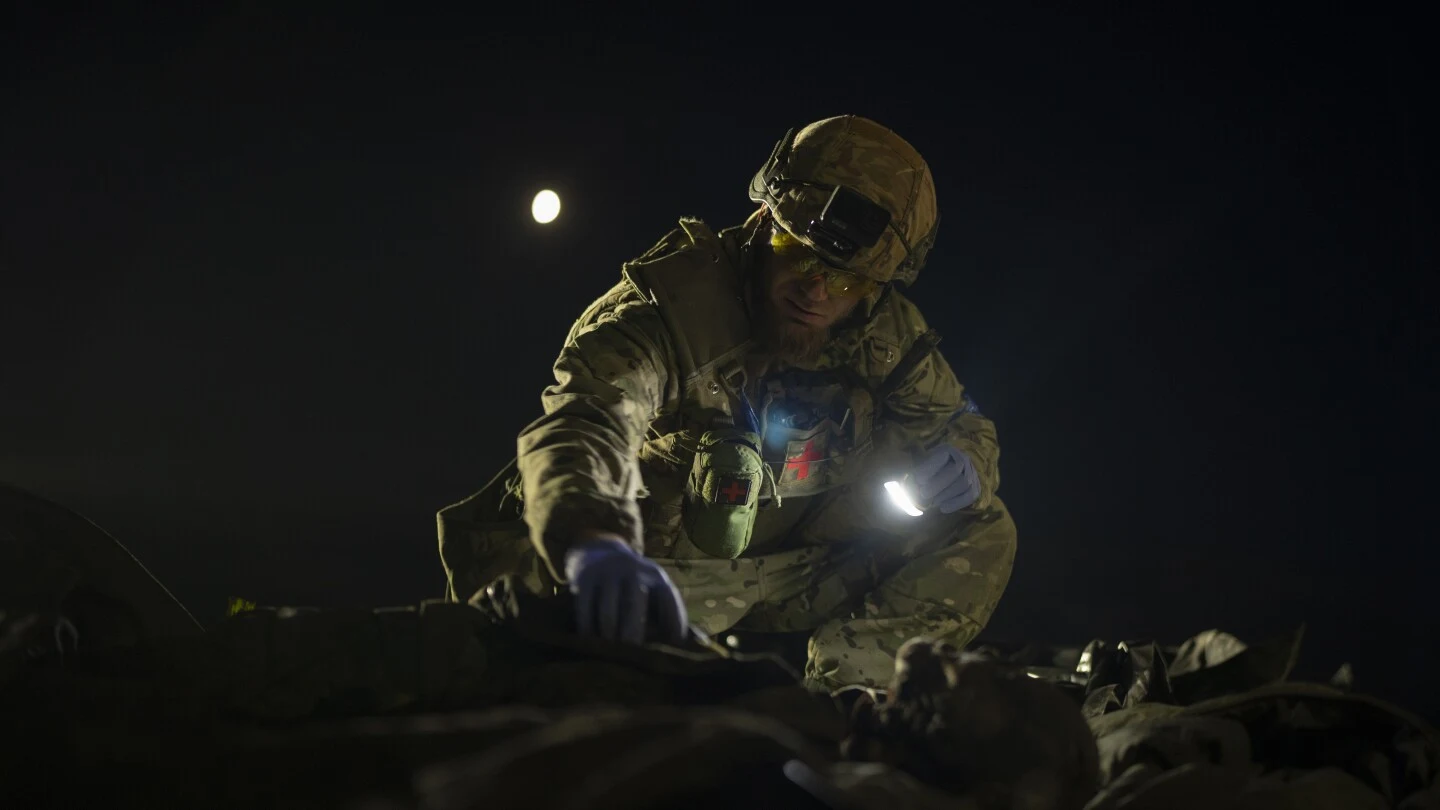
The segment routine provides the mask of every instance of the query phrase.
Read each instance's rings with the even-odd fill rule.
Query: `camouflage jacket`
[[[612,531],[651,556],[680,556],[685,548],[682,516],[695,440],[707,428],[736,425],[743,391],[761,417],[767,460],[776,472],[772,495],[801,500],[849,484],[941,441],[950,441],[974,459],[984,490],[972,510],[988,508],[999,484],[996,427],[969,402],[915,305],[895,289],[864,300],[836,331],[813,368],[778,368],[755,377],[746,360],[754,356],[747,288],[752,262],[744,245],[754,224],[714,232],[699,220],[681,219],[680,226],[640,257],[623,265],[622,280],[587,308],[571,329],[554,367],[555,382],[542,393],[544,415],[522,430],[516,445],[525,520],[537,549],[558,581],[563,581],[563,554],[578,531]]]

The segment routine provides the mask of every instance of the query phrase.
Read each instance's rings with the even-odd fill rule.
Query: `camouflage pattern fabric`
[[[720,701],[750,691],[779,686],[797,688],[798,672],[772,655],[735,653],[698,635],[681,648],[658,644],[636,647],[581,637],[573,633],[573,609],[566,596],[542,599],[520,596],[503,582],[470,605],[431,600],[417,605],[374,609],[260,608],[231,616],[198,638],[175,639],[122,651],[83,651],[46,658],[10,677],[22,689],[46,678],[93,685],[100,703],[129,694],[120,704],[155,702],[136,723],[212,721],[223,718],[280,722],[401,711],[449,711],[510,703],[551,706],[613,701],[630,705],[679,705]]]
[[[1252,646],[1216,629],[1202,633],[1173,648],[1149,642],[1091,642],[1082,654],[1091,671],[1082,708],[1099,742],[1104,786],[1089,806],[1090,810],[1233,807],[1248,810],[1440,807],[1440,735],[1429,722],[1397,706],[1329,684],[1289,682],[1287,678],[1297,660],[1304,627]]]
[[[573,538],[586,529],[614,532],[669,569],[698,624],[711,630],[736,626],[815,631],[809,675],[821,687],[882,681],[899,642],[922,633],[963,645],[983,627],[1004,592],[1014,560],[1016,529],[999,497],[998,446],[994,424],[971,403],[943,356],[923,345],[914,363],[901,362],[929,331],[916,306],[895,290],[861,303],[864,317],[839,330],[810,367],[771,367],[760,377],[744,373],[749,344],[733,330],[749,316],[715,305],[751,271],[742,248],[745,227],[716,234],[697,220],[686,221],[634,266],[642,268],[592,304],[573,328],[554,367],[556,381],[541,398],[546,414],[521,431],[514,474],[439,514],[441,549],[452,600],[465,600],[479,584],[506,573],[520,574],[537,587],[564,588],[561,559]],[[836,433],[827,444],[809,433],[766,432],[789,439],[765,459],[774,466],[779,496],[763,506],[750,547],[737,561],[707,556],[687,536],[685,523],[695,439],[712,427],[738,424],[737,390],[749,391],[765,414],[813,409]],[[982,490],[973,507],[951,516],[930,515],[912,522],[883,499],[882,481],[907,469],[914,452],[947,441],[971,455]],[[684,279],[684,295],[665,293],[668,278]],[[526,534],[539,559],[520,545]]]
[[[627,280],[594,302],[573,326],[553,369],[556,382],[541,396],[545,414],[522,430],[517,440],[519,496],[532,539],[557,581],[563,577],[559,561],[577,533],[586,530],[612,531],[653,557],[670,554],[697,438],[713,426],[731,426],[742,423],[729,382],[692,367],[704,359],[689,356],[708,345],[705,355],[743,356],[748,344],[714,346],[708,331],[734,330],[749,319],[743,308],[732,313],[716,305],[715,298],[734,299],[722,291],[742,284],[750,269],[741,248],[745,229],[733,228],[716,235],[698,221],[688,220],[647,254],[645,264],[696,259],[707,276],[666,307],[654,301],[661,293]],[[874,425],[851,425],[850,430],[876,436],[863,470],[851,469],[849,480],[945,440],[971,455],[983,485],[976,510],[988,508],[999,487],[999,447],[995,426],[969,400],[946,360],[936,350],[896,380],[887,376],[928,327],[915,304],[894,290],[861,304],[866,316],[837,332],[809,372],[829,372],[856,385],[887,391]],[[751,391],[766,391],[766,380],[744,380]],[[693,281],[692,267],[681,265],[681,275]],[[782,377],[788,369],[775,367],[770,373]]]
[[[1399,707],[1331,685],[1290,682],[1301,633],[1250,645],[1213,629],[1172,647],[1151,641],[1095,642],[1071,649],[1029,644],[1007,654],[994,642],[978,641],[972,654],[943,641],[911,639],[899,647],[888,682],[819,694],[800,688],[797,673],[771,657],[742,655],[710,642],[702,628],[685,648],[608,643],[576,636],[567,596],[533,592],[520,575],[482,587],[468,603],[437,602],[369,610],[264,608],[241,612],[200,635],[135,637],[123,648],[110,637],[93,650],[63,615],[0,605],[0,713],[5,716],[0,782],[17,807],[78,806],[101,796],[108,807],[361,807],[391,810],[462,810],[530,787],[528,807],[755,807],[775,798],[789,807],[890,810],[898,807],[1053,810],[1440,808],[1440,736],[1431,724]],[[898,537],[893,559],[919,561],[950,548],[948,531],[971,543],[974,522],[957,516],[956,523]],[[754,606],[780,626],[795,619],[782,603]],[[870,574],[885,588],[886,555],[876,550]]]
[[[520,790],[529,806],[753,807],[775,797],[790,807],[891,810],[897,807],[1056,810],[1261,810],[1437,807],[1440,740],[1431,725],[1395,706],[1325,685],[1281,682],[1184,705],[1154,702],[1160,692],[1086,720],[1080,709],[1084,696],[1017,666],[918,638],[902,646],[886,686],[820,696],[716,656],[585,642],[551,627],[559,646],[534,641],[562,616],[556,600],[532,601],[501,588],[491,606],[441,605],[440,614],[466,615],[469,628],[444,619],[433,628],[413,611],[260,611],[226,620],[245,629],[209,640],[206,665],[173,666],[184,657],[124,661],[111,650],[90,661],[83,652],[60,667],[39,659],[0,692],[8,755],[0,764],[7,796],[29,807],[72,806],[98,794],[114,805],[156,807],[382,807],[388,810],[461,810]],[[228,683],[246,702],[224,701],[226,712],[196,712],[188,697],[215,690],[191,679],[259,657]],[[484,653],[454,658],[447,678],[439,661],[428,678],[413,678],[430,635],[441,649],[472,638]],[[414,698],[420,682],[464,684],[471,698],[453,701]],[[516,606],[543,608],[530,629],[514,623]]]
[[[1008,582],[1016,550],[1015,525],[998,497],[993,508],[976,513],[926,517],[922,523],[900,523],[892,516],[864,506],[858,499],[838,494],[828,498],[798,534],[805,543],[794,549],[727,560],[701,557],[658,558],[683,597],[692,625],[712,635],[735,629],[772,633],[812,631],[805,672],[807,686],[825,691],[852,684],[879,686],[888,679],[899,644],[918,635],[964,647],[981,631],[996,608]],[[492,557],[519,572],[510,576],[531,592],[561,594],[532,547],[512,535],[506,553]]]
[[[806,545],[797,549],[731,560],[703,559],[661,560],[683,597],[693,623],[714,634],[734,627],[765,632],[811,631],[806,679],[815,688],[834,689],[849,684],[880,686],[889,679],[897,650],[906,640],[920,636],[964,647],[980,632],[992,614],[1006,586],[1015,551],[1015,528],[1002,507],[974,516],[936,517],[926,525],[903,533],[893,533],[893,523],[864,525],[848,500],[838,497],[802,534],[832,538],[841,532],[858,537],[854,542]]]
[[[1416,810],[1440,807],[1440,737],[1429,723],[1398,707],[1368,696],[1352,695],[1325,684],[1279,683],[1189,705],[1141,704],[1090,720],[1099,743],[1104,784],[1088,810],[1147,810],[1231,807],[1252,810],[1307,808],[1342,810],[1398,807]]]
[[[1440,808],[1440,735],[1431,722],[1385,700],[1349,692],[1349,666],[1327,684],[1289,681],[1304,633],[1304,628],[1250,645],[1221,630],[1207,630],[1173,646],[1149,640],[1109,641],[1098,639],[1074,648],[1031,643],[1016,647],[980,640],[973,647],[992,660],[1053,684],[1072,698],[1099,743],[1100,788],[1085,810],[1207,810],[1212,807],[1251,810],[1370,808]]]
[[[712,643],[702,627],[686,647],[624,645],[577,637],[567,596],[533,589],[523,574],[491,582],[468,601],[362,609],[251,608],[204,632],[151,632],[185,613],[114,540],[78,516],[29,495],[14,500],[7,590],[0,592],[0,783],[10,804],[26,807],[104,806],[354,808],[461,810],[534,786],[527,807],[756,807],[771,799],[790,807],[891,810],[898,807],[1053,810],[1440,809],[1440,734],[1431,722],[1384,700],[1349,691],[1349,670],[1329,684],[1291,682],[1304,628],[1254,645],[1213,629],[1173,646],[1146,640],[1013,648],[976,638],[969,653],[944,640],[906,639],[884,684],[819,694],[800,688],[796,672],[770,656],[746,656]],[[763,586],[797,595],[766,599],[722,620],[781,628],[857,621],[837,615],[858,595],[863,606],[888,593],[919,593],[932,572],[907,570],[929,559],[956,575],[984,569],[984,554],[1007,553],[1008,513],[959,515],[890,535],[861,500],[834,494],[798,538],[837,537]],[[72,600],[69,585],[87,581],[108,600]],[[997,586],[974,576],[977,595]],[[94,575],[73,580],[49,575],[66,571]]]

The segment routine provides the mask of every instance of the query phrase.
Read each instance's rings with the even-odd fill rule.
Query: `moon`
[[[559,197],[554,191],[546,189],[537,193],[532,203],[532,215],[536,222],[543,224],[549,223],[556,219],[560,211],[561,205]]]

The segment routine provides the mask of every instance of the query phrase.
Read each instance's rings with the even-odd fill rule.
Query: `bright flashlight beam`
[[[918,508],[910,495],[898,481],[887,481],[884,486],[893,503],[900,509],[910,516],[923,516],[923,511]]]

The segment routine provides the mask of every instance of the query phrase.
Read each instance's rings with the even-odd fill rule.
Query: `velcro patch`
[[[788,442],[783,476],[785,481],[802,481],[810,477],[812,469],[812,462],[825,460],[825,438],[822,433],[820,436],[807,439]]]
[[[722,476],[718,479],[713,502],[724,505],[733,505],[742,506],[748,503],[750,490],[750,480],[743,478]]]

